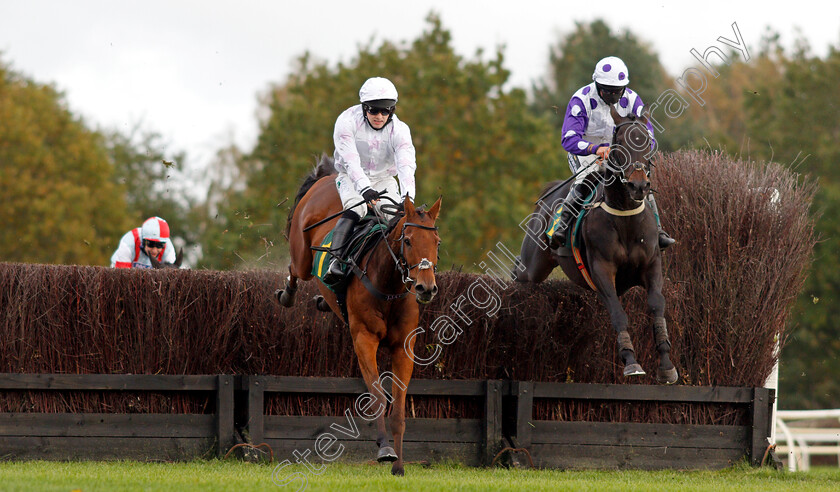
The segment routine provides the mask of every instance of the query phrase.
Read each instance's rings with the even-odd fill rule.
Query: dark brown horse
[[[588,211],[580,226],[579,256],[586,270],[582,272],[573,256],[560,256],[548,247],[546,231],[555,211],[567,195],[571,182],[557,188],[557,182],[549,184],[538,205],[527,226],[527,232],[513,273],[519,282],[543,282],[558,264],[569,279],[584,288],[594,288],[607,309],[618,339],[619,353],[623,363],[625,376],[645,374],[635,358],[635,352],[627,329],[628,319],[619,298],[626,290],[638,285],[646,289],[649,309],[653,317],[653,332],[660,362],[657,374],[657,382],[668,384],[676,382],[678,375],[669,355],[671,347],[665,321],[665,299],[661,292],[663,284],[661,258],[654,214],[645,204],[645,197],[650,193],[651,137],[646,127],[648,118],[620,117],[613,106],[611,113],[616,126],[608,159],[604,164],[602,203]],[[585,278],[587,271],[592,284]]]
[[[360,262],[371,285],[367,288],[358,276],[354,276],[347,285],[346,300],[347,319],[362,374],[370,394],[375,397],[379,408],[387,408],[386,398],[375,384],[379,379],[376,356],[379,346],[384,344],[390,351],[394,381],[392,385],[390,425],[395,447],[390,447],[382,411],[376,416],[378,461],[392,461],[392,474],[404,475],[402,443],[405,429],[405,395],[414,367],[413,350],[409,351],[405,339],[419,324],[419,303],[429,303],[437,293],[435,269],[438,259],[439,238],[435,224],[441,205],[440,198],[428,211],[418,208],[406,197],[403,203],[404,214],[393,221],[385,239],[378,243]],[[336,188],[332,158],[323,156],[318,166],[305,181],[290,212],[287,228],[291,259],[288,282],[278,298],[282,306],[292,306],[298,280],[310,280],[313,266],[313,246],[319,246],[335,224],[337,217],[314,227],[309,227],[343,210]],[[343,318],[336,295],[319,281],[319,288],[332,311]]]
[[[177,269],[181,266],[183,259],[183,248],[178,250],[176,256],[176,260],[172,263],[167,263],[159,262],[154,256],[148,255],[153,268],[156,269]]]

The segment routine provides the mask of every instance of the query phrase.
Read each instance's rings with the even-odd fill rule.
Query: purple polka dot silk
[[[590,91],[591,88],[588,86],[584,88],[582,92],[585,95],[587,95]]]
[[[611,69],[612,68],[610,64],[605,64],[603,67],[603,71],[605,72],[609,72]]]
[[[595,109],[597,107],[597,103],[595,99],[593,97],[591,100],[590,98],[590,103],[591,109]]]
[[[621,107],[626,108],[628,105],[629,101],[627,97],[622,97],[619,102],[621,106]]]
[[[619,80],[624,80],[626,77],[624,73],[622,72],[620,72],[618,76]]]

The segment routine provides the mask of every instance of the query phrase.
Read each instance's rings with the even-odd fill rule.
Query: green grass
[[[806,472],[793,473],[739,466],[721,471],[581,471],[477,469],[451,465],[420,466],[408,464],[406,477],[391,477],[388,466],[337,464],[326,464],[319,476],[301,466],[289,466],[278,473],[280,481],[296,472],[307,478],[307,491],[367,490],[374,491],[406,490],[411,491],[495,491],[614,490],[623,492],[652,490],[695,491],[797,491],[840,490],[840,468],[821,468]],[[0,491],[172,491],[179,492],[202,491],[222,491],[297,490],[302,483],[299,479],[282,488],[271,481],[274,466],[215,460],[183,463],[96,462],[0,462]]]

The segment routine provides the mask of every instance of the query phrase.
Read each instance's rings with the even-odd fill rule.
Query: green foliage
[[[518,242],[522,235],[518,225],[530,212],[531,205],[544,182],[555,177],[564,166],[558,165],[559,140],[546,118],[531,114],[524,91],[503,89],[509,75],[501,51],[485,62],[478,52],[475,60],[466,60],[453,51],[450,34],[435,15],[430,15],[425,33],[408,45],[398,45],[385,41],[377,48],[362,46],[356,59],[333,68],[312,60],[308,54],[301,57],[297,71],[283,84],[272,88],[264,103],[268,117],[262,124],[258,144],[252,153],[235,162],[236,172],[246,177],[245,189],[226,193],[219,206],[219,219],[210,226],[219,235],[207,238],[205,266],[228,268],[259,260],[277,268],[285,266],[278,240],[284,230],[287,212],[301,181],[322,152],[333,152],[332,136],[335,119],[346,108],[358,103],[358,89],[369,76],[386,76],[394,82],[400,93],[398,116],[410,126],[417,151],[417,202],[431,204],[441,193],[444,197],[441,219],[441,265],[479,263],[482,253],[499,241]]]
[[[106,133],[105,142],[109,157],[114,167],[112,182],[125,190],[125,199],[128,211],[135,221],[134,227],[138,227],[142,221],[151,216],[159,216],[165,219],[170,225],[173,237],[184,239],[187,246],[198,242],[198,232],[195,218],[190,217],[191,211],[198,206],[188,191],[184,171],[186,156],[183,152],[172,155],[165,153],[166,144],[160,133],[142,130],[136,125],[127,135],[114,130]]]
[[[68,110],[62,94],[49,85],[40,84],[14,72],[0,61],[0,194],[3,198],[3,205],[0,209],[0,243],[2,247],[1,261],[101,265],[107,264],[119,238],[129,226],[124,199],[124,189],[110,180],[113,170],[99,134],[90,130]]]

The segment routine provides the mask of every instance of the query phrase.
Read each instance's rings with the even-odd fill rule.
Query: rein
[[[354,263],[351,267],[351,271],[358,276],[365,287],[375,297],[384,301],[389,301],[404,298],[411,292],[410,285],[416,282],[410,275],[410,271],[416,267],[420,270],[433,269],[437,272],[437,266],[426,258],[422,258],[417,264],[409,265],[405,259],[404,252],[405,245],[404,241],[406,228],[415,227],[426,230],[433,230],[437,232],[438,228],[410,222],[404,222],[400,234],[396,241],[400,242],[399,257],[391,247],[384,229],[380,229],[381,236],[377,239],[377,243],[384,240],[386,248],[394,262],[396,268],[400,273],[405,291],[398,294],[384,294],[374,286],[367,272],[367,266],[371,258],[370,253],[365,260],[364,270]],[[387,222],[378,210],[374,209],[378,223],[387,225]],[[392,202],[395,212],[399,206],[388,197],[383,197]],[[376,247],[376,243],[371,250]]]

